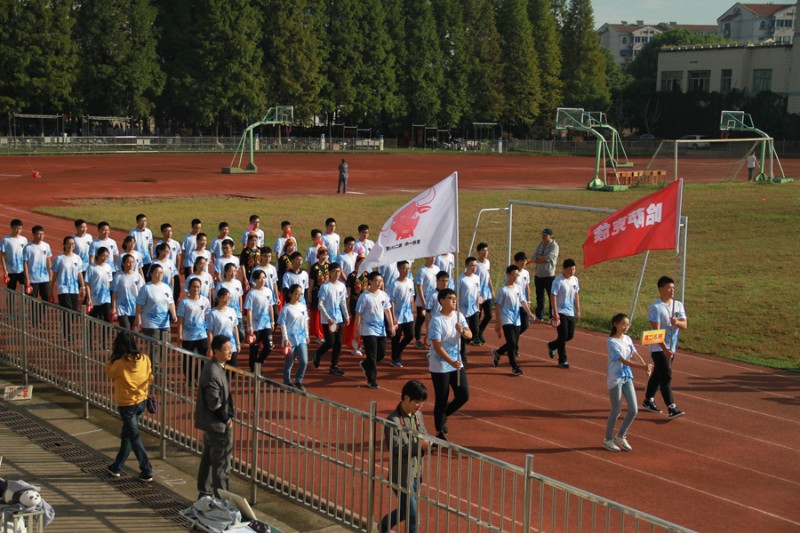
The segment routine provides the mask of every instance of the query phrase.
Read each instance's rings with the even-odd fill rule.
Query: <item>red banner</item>
[[[682,179],[663,189],[648,195],[613,213],[596,225],[587,229],[587,238],[583,245],[584,255],[584,268],[609,260],[638,254],[647,250],[656,250],[677,249],[681,209]]]

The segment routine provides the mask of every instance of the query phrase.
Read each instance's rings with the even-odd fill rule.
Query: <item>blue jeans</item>
[[[417,507],[416,494],[418,490],[418,482],[415,478],[407,494],[404,490],[395,489],[398,499],[398,508],[388,514],[381,519],[380,530],[382,533],[390,531],[398,522],[405,521],[406,525],[405,531],[408,533],[416,533],[417,529]]]
[[[638,411],[634,385],[632,379],[626,379],[621,383],[610,389],[609,394],[611,402],[611,411],[608,419],[605,437],[605,440],[612,440],[614,427],[621,412],[621,397],[624,395],[627,406],[627,412],[622,424],[617,434],[622,437],[626,436],[628,429],[637,415]]]
[[[145,406],[145,401],[129,406],[117,406],[123,423],[122,427],[120,448],[114,462],[109,468],[112,472],[122,472],[124,464],[132,450],[138,461],[141,474],[148,477],[152,475],[152,467],[146,451],[141,439],[139,427],[139,419],[144,412]]]
[[[304,343],[295,347],[292,353],[284,358],[283,373],[283,380],[284,384],[291,384],[291,372],[295,357],[298,359],[298,367],[295,376],[295,383],[302,383],[308,362],[308,345]]]

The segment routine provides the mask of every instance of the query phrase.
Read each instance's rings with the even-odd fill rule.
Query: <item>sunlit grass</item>
[[[800,368],[798,323],[794,318],[800,295],[794,263],[800,252],[800,188],[798,184],[772,185],[734,184],[686,185],[684,196],[684,214],[689,217],[687,276],[685,300],[690,326],[680,339],[683,348],[795,371]],[[340,236],[355,235],[358,224],[369,223],[374,239],[390,214],[414,195],[400,195],[321,198],[246,199],[227,197],[192,197],[114,201],[75,200],[74,205],[42,208],[37,211],[71,219],[80,217],[92,222],[107,220],[115,229],[130,230],[137,212],[147,213],[152,229],[169,220],[180,239],[194,217],[202,218],[205,232],[213,237],[221,219],[230,223],[237,243],[251,213],[260,214],[269,245],[279,233],[280,220],[291,220],[302,251],[310,244],[310,228],[323,228],[325,218],[335,216]],[[642,261],[640,256],[599,264],[586,271],[582,271],[582,246],[587,228],[601,219],[600,215],[544,208],[515,207],[511,250],[531,252],[543,227],[552,227],[561,248],[560,261],[573,256],[579,265],[584,326],[606,331],[610,317],[617,312],[629,312]],[[509,199],[618,209],[651,190],[639,188],[615,194],[573,190],[493,191],[460,193],[461,262],[466,257],[478,211],[483,208],[506,207]],[[652,252],[635,314],[634,335],[644,330],[647,306],[657,297],[656,280],[663,274],[680,277],[680,260],[671,252]],[[500,283],[507,253],[507,214],[497,212],[485,214],[474,242],[489,242],[496,284]]]

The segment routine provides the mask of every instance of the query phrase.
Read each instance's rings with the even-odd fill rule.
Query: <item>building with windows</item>
[[[776,4],[770,3],[764,4],[736,3],[722,14],[717,20],[717,34],[724,38],[741,43],[759,43],[768,42],[780,44],[791,44],[793,39],[796,4]]]
[[[601,46],[609,50],[617,63],[621,65],[631,62],[645,45],[651,41],[654,36],[671,29],[682,28],[698,34],[713,34],[717,32],[717,26],[711,25],[680,25],[674,22],[664,23],[659,23],[655,25],[647,25],[642,21],[638,21],[634,24],[630,24],[626,21],[622,21],[621,24],[603,24],[598,30]]]
[[[733,45],[715,45],[672,47],[663,48],[659,54],[657,83],[659,91],[672,91],[689,92],[694,91],[727,93],[734,89],[742,90],[749,93],[756,93],[766,90],[789,95],[790,76],[792,57],[795,52],[792,45],[778,44],[753,45],[735,44]]]

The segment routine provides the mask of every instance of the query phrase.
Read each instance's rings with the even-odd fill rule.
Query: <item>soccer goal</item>
[[[753,137],[737,139],[710,139],[700,136],[689,138],[661,141],[647,165],[646,170],[640,182],[661,184],[671,182],[681,177],[690,182],[719,182],[747,180],[746,158],[755,151],[760,153],[762,145],[767,141],[763,138]]]

